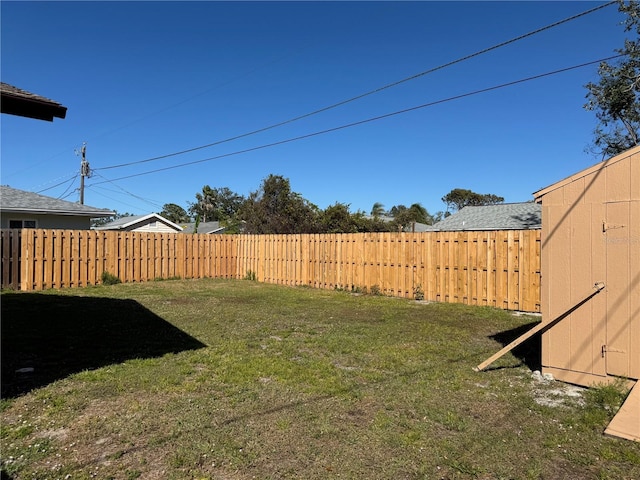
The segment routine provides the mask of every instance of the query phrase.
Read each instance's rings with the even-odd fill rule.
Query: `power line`
[[[74,172],[69,172],[54,179],[44,183],[42,183],[38,185],[31,188],[30,191],[33,191],[39,188],[64,178],[65,179],[63,183],[69,180],[70,176],[74,176],[74,177],[78,174],[75,170]],[[51,187],[49,188],[53,188],[55,187]],[[43,191],[45,190],[40,190]]]
[[[64,200],[72,195],[78,191],[79,190],[75,189],[74,190],[70,192],[66,195],[61,197],[57,197],[59,198],[57,199]]]
[[[402,114],[460,99],[534,80],[610,60],[624,56],[624,54],[619,54],[601,59],[533,76],[470,92],[423,104],[393,112],[335,127],[299,136],[271,143],[250,148],[203,159],[175,165],[130,175],[117,178],[111,181],[117,181],[197,164],[237,155],[247,153],[325,134]],[[106,182],[98,182],[92,185],[98,185]]]
[[[66,183],[70,180],[68,177],[65,180],[59,183],[47,188],[40,190],[34,193],[41,193],[50,190]],[[74,172],[72,178],[74,179],[78,176],[78,172]],[[52,181],[55,181],[64,177],[58,177],[58,179]],[[47,184],[42,184],[45,185]]]
[[[72,178],[70,183],[64,192],[56,198],[61,199],[66,198],[65,196],[69,191],[75,182],[76,178],[77,180],[78,175],[77,175]]]
[[[98,191],[98,189],[94,189],[93,192],[94,193],[99,195],[112,201],[113,202],[119,203],[126,206],[134,208],[138,208],[137,206],[118,200]],[[90,188],[93,187],[88,185],[87,188]]]
[[[155,161],[196,151],[236,140],[267,131],[344,105],[393,87],[435,72],[516,42],[555,27],[617,3],[618,2],[614,0],[583,12],[514,38],[471,54],[392,83],[383,86],[359,95],[302,115],[265,127],[256,130],[218,141],[184,150],[142,160],[135,161],[99,168],[95,170],[105,170],[118,168]]]
[[[144,202],[154,207],[159,208],[163,207],[158,203],[149,199],[144,198],[134,194],[128,191],[122,187],[118,185],[112,180],[110,180],[98,173],[96,175],[104,179],[105,182],[100,182],[92,184],[91,186],[101,184],[107,182],[110,183],[126,194],[136,199]]]

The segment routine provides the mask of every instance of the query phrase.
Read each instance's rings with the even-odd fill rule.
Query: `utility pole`
[[[80,204],[84,204],[84,183],[85,177],[90,177],[90,169],[88,161],[86,159],[86,142],[84,142],[81,151],[81,168],[80,175],[81,173],[80,188]]]

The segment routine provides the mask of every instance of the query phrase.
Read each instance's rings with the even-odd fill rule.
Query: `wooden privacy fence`
[[[156,279],[179,278],[253,278],[259,281],[287,285],[305,285],[318,288],[376,292],[387,295],[436,301],[494,306],[498,308],[534,312],[540,312],[540,230],[401,233],[267,235],[220,235],[23,229],[2,231],[2,287],[29,291],[50,288],[79,287],[101,283],[102,272],[108,272],[126,282],[142,282]]]

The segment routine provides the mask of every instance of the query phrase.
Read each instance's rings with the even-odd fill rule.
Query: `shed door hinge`
[[[605,222],[603,222],[602,227],[602,229],[603,233],[609,230],[616,229],[618,229],[626,227],[626,225],[622,224],[613,224]]]
[[[602,345],[601,350],[601,356],[604,358],[607,352],[622,353],[626,353],[626,351],[621,349],[613,348],[606,345]]]

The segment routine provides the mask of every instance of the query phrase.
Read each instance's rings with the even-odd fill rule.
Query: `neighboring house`
[[[9,228],[29,228],[90,230],[91,219],[113,216],[116,212],[53,198],[34,193],[16,189],[6,186],[0,186],[0,227],[4,229]]]
[[[2,113],[32,118],[40,120],[53,121],[54,117],[64,119],[66,115],[67,109],[59,103],[44,97],[23,90],[3,82],[0,82],[0,112]]]
[[[425,231],[477,231],[500,230],[525,230],[541,228],[541,205],[531,202],[524,203],[510,203],[482,206],[468,206],[431,226],[426,226]]]
[[[586,386],[615,382],[625,378],[637,381],[640,377],[640,147],[635,147],[534,193],[535,200],[541,204],[543,219],[541,257],[541,273],[544,280],[541,291],[542,321],[549,328],[542,336],[542,369],[559,380]],[[640,442],[640,381],[635,386],[605,432]]]
[[[222,225],[219,221],[214,221],[210,222],[200,222],[197,229],[197,233],[202,234],[220,234],[225,233],[226,227]],[[194,222],[183,225],[183,233],[194,233],[195,224]]]
[[[134,231],[139,232],[170,233],[179,233],[183,231],[182,227],[155,213],[136,216],[128,216],[122,217],[104,225],[93,228],[96,230]]]

